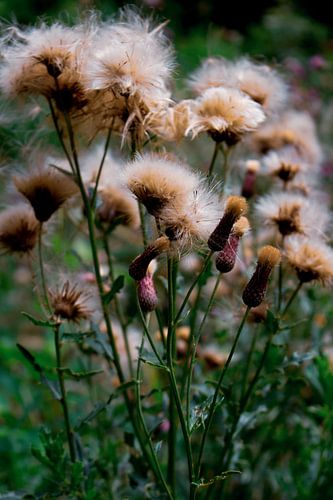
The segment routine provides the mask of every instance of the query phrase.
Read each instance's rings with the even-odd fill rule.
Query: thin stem
[[[43,299],[44,301],[44,305],[49,313],[51,312],[51,308],[49,298],[48,292],[46,284],[46,281],[44,269],[43,255],[42,244],[42,239],[43,223],[39,223],[38,238],[38,257],[40,273],[41,282]]]
[[[286,314],[289,308],[297,295],[303,284],[300,280],[297,286],[294,290],[289,299],[282,313],[282,318]]]
[[[176,443],[177,432],[176,423],[176,411],[174,390],[171,383],[170,387],[169,400],[169,419],[170,427],[168,435],[168,468],[167,472],[168,476],[168,481],[173,492],[175,491],[175,481]],[[172,257],[168,257],[167,265],[168,271],[168,321],[167,344],[167,362],[169,370],[173,370],[173,362],[175,354],[174,318],[174,307],[175,303],[174,296],[173,263]]]
[[[211,425],[215,410],[215,408],[218,397],[224,378],[234,354],[240,335],[242,331],[251,307],[247,307],[239,327],[229,355],[220,375],[216,388],[214,393],[212,402],[210,406],[206,424],[202,438],[200,448],[198,460],[197,473],[197,477],[199,478],[201,471],[201,463],[204,451],[205,444],[207,435],[209,431]]]
[[[58,138],[63,150],[66,157],[71,167],[73,173],[76,174],[73,162],[66,145],[63,139],[63,135],[58,123],[58,121],[54,107],[52,102],[51,99],[48,99],[48,103],[50,108],[52,118],[57,134]]]
[[[91,206],[93,210],[95,209],[95,205],[97,196],[98,187],[103,168],[105,161],[110,141],[115,118],[113,118],[110,128],[109,128],[104,148],[103,153],[99,167],[96,178],[93,194],[91,200]]]
[[[149,330],[145,320],[144,319],[144,324],[145,326],[140,347],[137,365],[136,378],[136,397],[139,420],[142,426],[145,435],[145,439],[150,451],[156,470],[159,480],[168,498],[172,499],[173,497],[166,482],[160,467],[159,461],[156,452],[152,443],[150,435],[145,422],[142,406],[141,399],[141,375],[142,377],[141,362],[142,354],[144,347],[145,337],[145,333]]]
[[[123,312],[120,304],[118,298],[116,293],[113,299],[116,313],[121,327],[126,353],[130,376],[134,379],[134,372],[131,353],[128,338],[127,325],[124,319]],[[108,241],[107,233],[103,231],[103,243],[107,259],[111,281],[113,283],[115,278],[114,277],[112,258]]]
[[[56,366],[59,384],[60,388],[61,396],[60,402],[62,406],[65,423],[68,444],[69,448],[71,461],[74,463],[76,460],[76,456],[74,442],[74,438],[73,431],[71,427],[69,414],[67,400],[64,378],[62,365],[61,360],[60,330],[60,324],[57,324],[54,328],[54,335],[56,358]]]
[[[144,248],[146,248],[148,241],[147,233],[145,221],[145,214],[143,205],[138,200],[138,205],[140,220],[141,229],[142,235],[142,239]]]
[[[206,270],[209,264],[209,262],[213,254],[212,250],[206,257],[204,261],[202,270],[200,272],[196,277],[189,289],[175,317],[174,324],[176,325],[178,322],[182,314],[187,303],[192,292],[199,280]]]
[[[222,148],[224,159],[222,169],[222,185],[221,192],[223,195],[229,176],[230,170],[230,166],[229,159],[232,148],[233,147],[227,146],[225,147],[227,148]]]
[[[190,409],[190,395],[193,373],[194,365],[196,354],[197,347],[200,340],[201,335],[203,327],[208,316],[209,315],[213,305],[216,293],[218,289],[222,275],[223,274],[219,273],[216,280],[215,285],[213,290],[207,307],[203,318],[200,325],[197,333],[194,337],[194,341],[192,347],[190,357],[190,365],[188,371],[187,389],[186,396],[186,407],[187,423],[189,427]]]
[[[144,315],[139,302],[137,298],[137,305],[141,322],[143,326],[145,335],[146,335],[150,345],[157,359],[161,366],[167,368],[156,347],[148,329]]]
[[[244,372],[242,385],[241,398],[243,398],[245,391],[249,372],[252,359],[256,343],[258,329],[256,329],[253,336],[249,352],[247,357],[246,366]]]
[[[282,304],[282,300],[283,280],[283,270],[282,261],[281,261],[279,266],[278,279],[278,297],[277,312],[280,312]],[[281,246],[283,249],[284,243],[284,236],[282,236],[282,241]]]
[[[212,176],[215,163],[220,147],[220,143],[219,142],[215,142],[215,145],[213,155],[211,159],[207,177],[209,178]]]

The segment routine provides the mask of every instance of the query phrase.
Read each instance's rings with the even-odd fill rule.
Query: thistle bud
[[[146,248],[143,253],[136,257],[132,262],[129,267],[129,275],[137,281],[143,280],[147,273],[148,267],[151,261],[161,254],[169,249],[170,242],[168,238],[164,236],[162,236],[155,241]]]
[[[156,307],[158,303],[158,299],[157,294],[153,280],[152,274],[148,273],[144,278],[139,281],[137,290],[139,303],[141,308],[143,312],[149,312],[153,311]]]
[[[276,248],[268,245],[261,248],[259,252],[257,265],[253,275],[243,291],[242,300],[249,307],[256,307],[261,304],[265,296],[268,280],[269,277],[274,266],[278,264],[280,260],[280,251]]]
[[[246,163],[246,171],[245,176],[243,182],[241,194],[244,198],[248,199],[252,197],[255,193],[255,186],[257,173],[259,169],[260,165],[258,161],[256,160],[248,160]]]
[[[240,219],[235,223],[233,227],[232,232],[224,248],[217,254],[216,261],[216,266],[217,270],[221,273],[226,273],[230,272],[233,268],[235,264],[239,242],[244,233],[249,229],[249,223],[247,217],[240,217]]]
[[[227,199],[226,208],[224,214],[218,225],[210,236],[208,241],[208,245],[211,250],[215,252],[223,250],[227,242],[230,235],[232,229],[235,223],[240,217],[246,213],[247,205],[246,201],[243,197],[235,196],[231,196]]]

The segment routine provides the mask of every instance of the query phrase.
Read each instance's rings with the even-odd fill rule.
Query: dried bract
[[[4,210],[0,215],[0,246],[1,250],[7,253],[20,253],[18,254],[30,253],[34,248],[37,243],[39,228],[39,224],[30,208],[24,205],[20,205]]]

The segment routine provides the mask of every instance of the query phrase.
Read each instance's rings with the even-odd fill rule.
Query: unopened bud
[[[247,208],[247,204],[245,198],[237,196],[230,196],[227,201],[225,211],[223,216],[219,223],[209,238],[208,245],[211,250],[215,252],[223,250],[227,242],[232,229],[234,224],[241,216],[245,214]]]
[[[141,281],[146,275],[148,267],[151,261],[161,254],[169,249],[170,242],[168,238],[164,236],[162,236],[155,241],[146,248],[143,253],[136,257],[132,262],[129,267],[129,273],[131,277],[137,281]]]
[[[152,275],[149,272],[143,279],[139,281],[137,290],[139,303],[141,308],[143,312],[151,312],[157,307],[158,301],[157,293],[154,284]]]
[[[236,260],[238,247],[240,239],[243,235],[249,228],[249,223],[247,217],[241,217],[234,225],[232,229],[232,233],[223,249],[217,254],[216,261],[216,266],[217,270],[221,273],[226,273],[230,272],[233,268]]]
[[[255,193],[255,186],[257,174],[260,165],[258,161],[254,160],[249,160],[246,164],[246,171],[242,187],[241,195],[247,199],[251,198]]]
[[[242,297],[244,304],[251,308],[260,305],[265,296],[269,277],[274,266],[278,264],[280,260],[280,251],[276,248],[268,245],[262,248],[259,252],[257,265],[253,275],[243,291]]]

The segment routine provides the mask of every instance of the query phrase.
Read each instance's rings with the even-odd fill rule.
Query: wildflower
[[[273,151],[268,154],[264,159],[265,165],[268,173],[273,176],[279,178],[283,182],[285,186],[294,180],[295,176],[299,174],[300,172],[305,170],[306,166],[305,162],[298,156],[293,148],[283,148],[277,152]]]
[[[208,240],[208,245],[211,250],[215,252],[223,250],[228,240],[231,230],[235,223],[240,217],[246,213],[247,208],[247,204],[245,199],[241,197],[237,196],[229,196],[227,200],[225,210],[223,216],[218,224],[214,230],[211,234]]]
[[[77,187],[73,180],[68,176],[60,173],[54,169],[44,170],[40,170],[27,176],[17,177],[14,178],[14,183],[17,189],[30,203],[35,213],[36,218],[42,223],[47,221],[70,197],[77,193]]]
[[[216,266],[217,270],[221,273],[227,273],[231,271],[234,267],[236,259],[238,247],[240,239],[249,229],[249,223],[247,217],[242,216],[238,220],[234,225],[231,233],[223,249],[218,252],[216,259]]]
[[[67,280],[60,290],[49,290],[50,301],[54,316],[60,319],[78,323],[82,320],[89,319],[91,312],[87,306],[87,302],[89,298],[88,294],[82,290],[80,290],[76,284],[72,285]]]
[[[184,100],[174,105],[162,108],[152,112],[148,116],[146,122],[147,128],[165,140],[178,142],[185,137],[186,132],[190,125],[192,116],[192,109],[193,101],[188,100]]]
[[[139,157],[127,166],[124,176],[124,181],[127,185],[129,189],[146,208],[149,213],[155,217],[159,217],[162,210],[170,205],[176,207],[183,202],[187,195],[197,188],[200,182],[200,178],[187,166],[163,156],[154,154],[147,154]]]
[[[266,113],[274,113],[282,108],[285,103],[287,96],[287,87],[283,80],[278,73],[267,65],[256,63],[246,58],[241,58],[235,61],[229,61],[221,57],[219,58],[209,58],[204,61],[199,69],[194,73],[190,79],[190,87],[199,95],[209,88],[222,87],[239,89],[261,105]]]
[[[137,281],[141,281],[146,275],[148,267],[152,260],[154,259],[162,253],[165,252],[169,249],[170,245],[169,239],[165,236],[162,236],[149,245],[147,247],[144,252],[135,258],[132,262],[129,267],[129,273],[131,277]]]
[[[259,152],[265,154],[272,150],[278,150],[287,146],[294,148],[297,154],[300,158],[315,169],[320,164],[322,157],[322,151],[316,133],[315,125],[310,115],[305,112],[291,110],[283,113],[278,119],[267,122],[257,131],[251,135],[250,141],[253,147]]]
[[[218,87],[206,90],[201,97],[196,100],[193,107],[193,117],[187,132],[192,134],[195,138],[200,132],[207,132],[215,142],[224,142],[230,146],[239,142],[244,134],[255,130],[265,119],[265,115],[260,105],[254,101],[247,95],[237,89]]]
[[[17,253],[22,254],[31,252],[35,246],[38,240],[39,224],[30,208],[25,205],[19,205],[5,210],[0,213],[0,248],[7,253]]]
[[[121,224],[135,229],[135,228],[139,227],[139,215],[137,203],[133,199],[127,190],[119,186],[109,186],[100,188],[100,203],[97,209],[97,220],[108,228],[114,227],[114,225]]]
[[[268,245],[263,247],[259,250],[257,266],[250,280],[243,291],[242,298],[245,305],[252,308],[260,305],[265,296],[268,280],[272,270],[280,261],[280,251],[276,248]]]
[[[87,100],[82,84],[81,71],[84,55],[87,48],[89,37],[86,29],[81,26],[70,28],[55,22],[51,27],[44,24],[37,28],[31,28],[24,31],[17,28],[12,31],[10,35],[6,34],[3,39],[1,50],[4,61],[0,73],[0,86],[5,94],[12,96],[19,96],[23,94],[33,94],[41,95],[49,99],[54,99],[58,108],[64,110],[80,109],[86,104]]]
[[[255,190],[255,185],[257,173],[260,167],[260,163],[256,160],[248,160],[246,163],[246,171],[245,176],[243,182],[241,193],[242,196],[247,199],[251,198],[254,194]]]
[[[292,193],[274,193],[265,196],[260,199],[256,205],[256,211],[266,224],[275,227],[283,237],[294,233],[312,235],[321,235],[327,226],[329,219],[328,212],[314,200],[310,200],[300,195]]]
[[[295,270],[300,281],[303,283],[314,281],[318,282],[325,286],[331,284],[333,277],[333,250],[327,245],[321,241],[314,239],[309,240],[308,238],[294,235],[287,238],[285,246],[285,252],[289,265]]]
[[[163,32],[163,25],[152,27],[150,21],[141,18],[133,12],[128,9],[123,11],[123,15],[119,22],[112,22],[100,27],[85,68],[86,89],[98,92],[98,105],[99,122],[109,124],[113,117],[117,117],[124,136],[130,131],[135,132],[137,140],[142,135],[144,119],[151,110],[165,104],[169,99],[170,94],[167,88],[174,64],[173,57],[173,52],[168,41]]]

